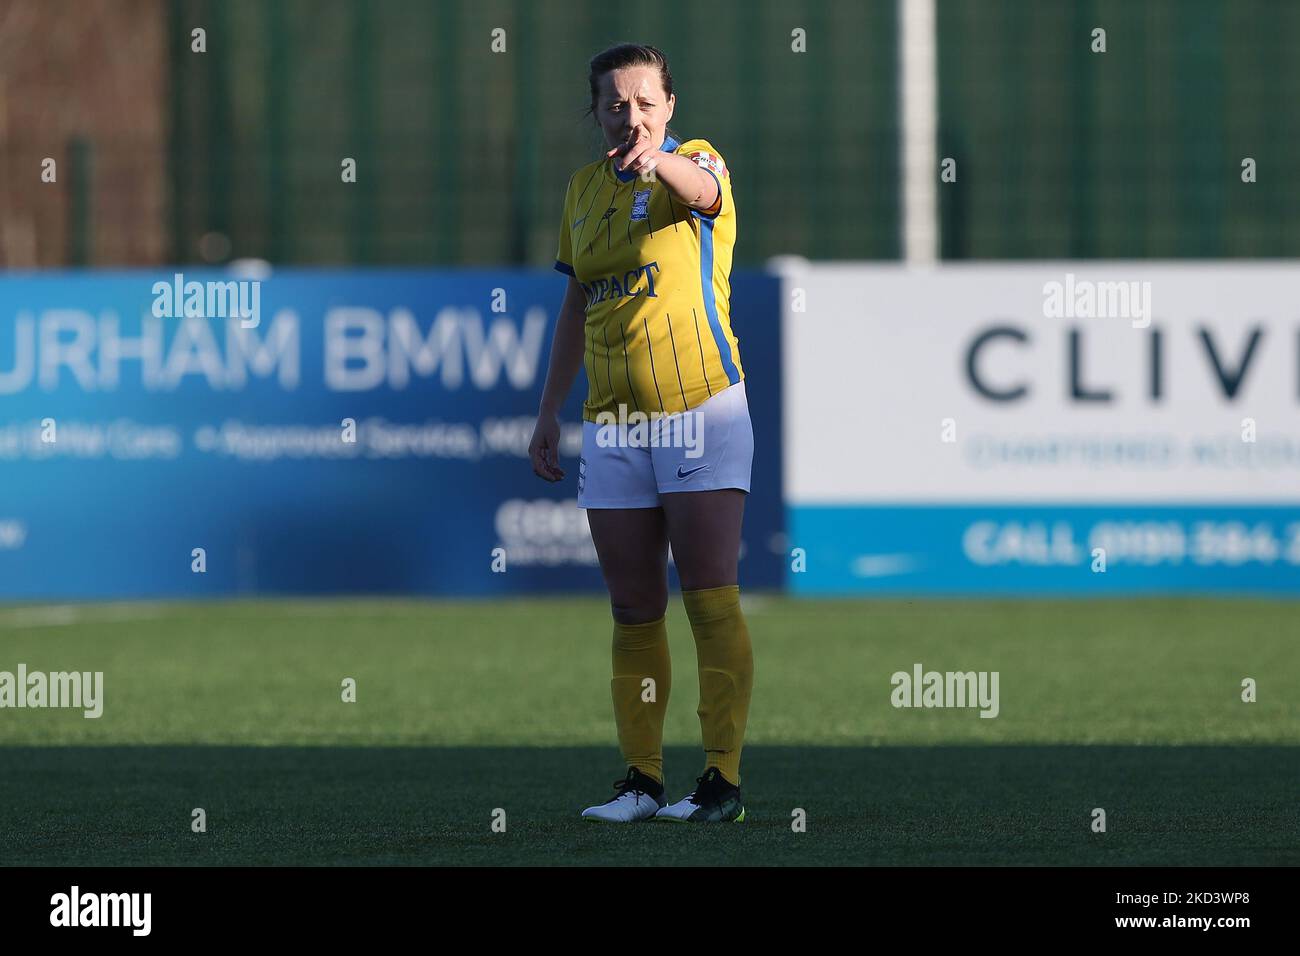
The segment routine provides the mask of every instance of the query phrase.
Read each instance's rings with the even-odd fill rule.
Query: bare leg
[[[668,540],[663,510],[659,508],[633,509],[588,509],[587,517],[609,594],[614,620],[624,624],[640,624],[660,619],[666,611],[668,591],[667,576],[667,556]]]
[[[661,498],[674,559],[683,591],[707,589],[737,584],[738,577],[737,568],[746,493],[738,489],[663,494]]]

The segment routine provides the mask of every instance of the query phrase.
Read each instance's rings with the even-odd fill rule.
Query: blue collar
[[[661,146],[661,150],[672,152],[676,150],[681,144],[670,135],[666,134],[664,142]],[[628,182],[640,175],[637,173],[625,173],[613,167],[611,158],[611,170],[620,182]]]

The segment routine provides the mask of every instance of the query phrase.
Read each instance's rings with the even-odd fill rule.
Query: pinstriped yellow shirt
[[[601,412],[613,412],[673,413],[696,407],[717,392],[744,379],[737,342],[730,326],[730,275],[736,232],[736,215],[729,172],[722,158],[706,139],[694,139],[681,143],[668,136],[661,148],[692,159],[719,181],[719,204],[707,211],[693,210],[676,200],[663,183],[616,171],[611,158],[582,166],[568,181],[555,268],[578,279],[586,296],[584,368],[589,383],[583,418],[593,422]]]

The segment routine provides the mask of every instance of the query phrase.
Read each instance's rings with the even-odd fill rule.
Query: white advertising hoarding
[[[807,544],[810,575],[791,574],[794,590],[1281,590],[1300,591],[1300,265],[1285,263],[1068,262],[1064,263],[946,265],[924,270],[894,265],[822,264],[787,270],[784,291],[784,480],[792,545]]]
[[[1300,501],[1300,264],[1230,264],[1063,263],[1059,264],[945,266],[929,270],[868,266],[819,265],[788,277],[784,331],[786,494],[795,502],[858,500],[1016,501]],[[801,288],[805,311],[794,311]],[[1116,294],[1121,283],[1137,294]]]

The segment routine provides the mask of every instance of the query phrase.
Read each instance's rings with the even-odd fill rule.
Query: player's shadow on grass
[[[1300,747],[1138,747],[1026,746],[850,748],[752,746],[746,753],[744,781],[748,818],[744,824],[708,827],[648,823],[622,827],[579,822],[578,810],[607,796],[620,767],[614,748],[368,748],[116,747],[0,748],[0,863],[8,865],[254,864],[721,864],[1227,865],[1300,863],[1300,829],[1294,804],[1300,777]],[[669,796],[675,799],[691,787],[702,756],[694,748],[669,748]],[[1106,812],[1106,833],[1092,832],[1094,807]],[[192,832],[192,812],[205,810],[207,833]],[[798,809],[806,813],[806,833],[791,828]],[[505,833],[492,832],[496,810],[504,811]]]

